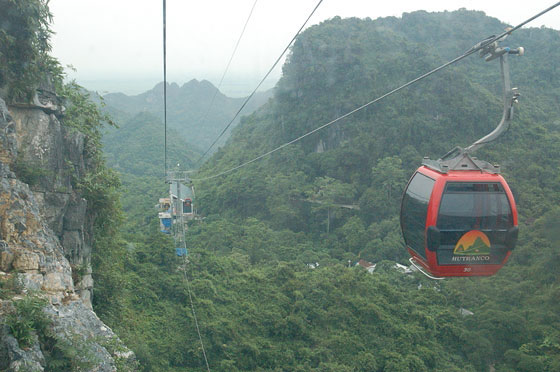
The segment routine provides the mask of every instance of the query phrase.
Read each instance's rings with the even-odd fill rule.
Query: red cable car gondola
[[[523,54],[523,47],[512,51],[508,48],[499,48],[496,41],[481,51],[481,57],[489,54],[486,61],[500,57],[504,93],[504,113],[501,121],[496,129],[470,146],[464,149],[458,147],[436,161],[425,158],[422,166],[413,174],[404,192],[401,207],[401,228],[407,248],[411,256],[410,263],[432,279],[450,276],[487,276],[495,274],[507,261],[516,244],[518,232],[517,211],[513,195],[505,180],[499,173],[499,166],[471,157],[470,153],[486,143],[493,141],[507,130],[513,114],[513,105],[518,97],[517,89],[510,88],[507,54]]]
[[[506,262],[515,246],[518,230],[517,212],[515,202],[510,189],[502,176],[480,170],[453,170],[443,173],[424,165],[417,170],[409,182],[403,197],[401,215],[401,228],[413,264],[418,264],[435,277],[454,276],[487,276],[495,274]]]

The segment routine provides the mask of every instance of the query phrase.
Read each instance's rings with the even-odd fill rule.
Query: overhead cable
[[[496,41],[512,33],[523,26],[553,9],[559,6],[560,2],[557,3],[535,15],[516,26],[496,36],[486,39],[472,47],[467,52],[416,78],[368,102],[339,117],[308,132],[267,152],[256,157],[239,165],[211,176],[198,178],[190,178],[194,181],[201,181],[213,179],[230,173],[259,160],[296,142],[333,124],[356,113],[373,104],[378,102],[391,95],[398,92],[403,89],[422,80],[435,73],[475,53]]]
[[[197,161],[195,164],[198,164],[204,158],[232,124],[242,111],[253,96],[277,65],[285,54],[289,49],[292,44],[299,35],[310,19],[321,4],[324,0],[319,0],[318,2],[301,27],[290,41],[278,58],[276,60],[272,66],[251,93],[245,100],[234,116],[218,136],[204,153]]]
[[[163,66],[164,84],[163,88],[164,108],[164,159],[165,177],[167,177],[167,105],[166,72],[166,0],[163,0]],[[186,271],[187,260],[185,255],[185,261],[183,271],[184,277],[187,287],[192,312],[204,360],[207,371],[211,372],[199,326],[191,291],[190,285]],[[186,248],[184,226],[181,214],[182,238],[183,246]],[[173,237],[176,247],[177,239],[175,233]]]
[[[224,79],[229,69],[231,63],[235,55],[241,40],[245,32],[246,28],[253,13],[255,7],[258,1],[259,0],[255,0],[243,28],[239,37],[232,53],[224,71],[222,75],[218,85],[214,93],[210,103],[205,113],[200,122],[200,127],[202,127],[205,122],[210,111],[213,106],[216,97],[220,89]]]
[[[184,259],[183,270],[184,278],[187,288],[190,301],[191,309],[196,329],[199,339],[203,356],[205,363],[206,368],[208,372],[211,372],[210,369],[208,360],[201,333],[192,296],[190,284],[186,270],[188,262],[186,255]]]
[[[167,93],[166,84],[167,86],[166,79],[166,0],[163,0],[163,77],[164,79],[163,84],[164,118],[164,177],[167,177]]]

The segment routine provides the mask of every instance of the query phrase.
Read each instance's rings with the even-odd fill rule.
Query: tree
[[[362,195],[360,199],[360,207],[365,218],[369,221],[379,221],[395,214],[398,209],[402,192],[406,183],[406,175],[402,165],[401,159],[397,156],[393,156],[379,159],[376,166],[371,169],[371,184]]]
[[[389,157],[383,158],[377,162],[376,166],[372,168],[372,180],[371,185],[383,190],[387,201],[390,201],[400,197],[406,181],[406,176],[405,172],[402,168],[402,160],[397,156],[393,156]]]
[[[52,19],[47,0],[23,0],[19,1],[7,0],[0,0],[0,56],[0,88],[6,87],[8,100],[15,101],[30,100],[33,96],[40,83],[50,80],[58,84],[62,84],[62,69],[57,60],[51,57],[48,53],[51,49],[50,41],[51,31],[49,25]]]
[[[326,229],[327,234],[329,234],[330,230],[333,209],[337,207],[340,204],[349,203],[354,199],[356,191],[352,185],[344,183],[338,180],[328,177],[320,177],[315,179],[313,191],[308,194],[310,197],[311,201],[318,204],[312,208],[317,212],[327,212]]]

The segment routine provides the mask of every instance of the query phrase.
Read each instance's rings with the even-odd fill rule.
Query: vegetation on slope
[[[47,53],[51,50],[49,38],[52,32],[49,27],[52,17],[46,1],[40,0],[30,0],[22,1],[0,0],[0,7],[1,11],[0,16],[0,91],[5,90],[3,96],[10,101],[29,101],[32,97],[37,87],[47,79],[51,79],[57,83],[61,83],[62,71],[58,62]]]
[[[216,138],[238,110],[245,98],[234,98],[226,96],[207,80],[198,81],[194,79],[180,86],[175,83],[168,83],[167,90],[167,112],[168,126],[178,134],[192,147],[202,149],[208,147]],[[152,89],[136,96],[128,96],[121,93],[112,93],[104,96],[108,110],[125,120],[135,115],[147,113],[159,116],[163,116],[163,83],[159,83]],[[271,95],[270,91],[256,93],[243,110],[241,114],[248,114],[254,111],[269,99]],[[229,136],[232,129],[228,130],[217,145],[222,145]],[[240,119],[236,119],[231,127],[235,127]]]
[[[560,356],[558,293],[560,286],[556,232],[560,216],[556,206],[560,197],[559,166],[557,64],[559,32],[542,28],[520,30],[508,39],[508,44],[525,46],[528,56],[512,61],[512,80],[530,95],[523,99],[510,132],[491,147],[482,149],[477,156],[502,164],[519,204],[521,227],[520,242],[508,265],[492,278],[450,279],[438,285],[419,276],[406,276],[393,270],[394,261],[405,263],[406,255],[398,225],[399,199],[407,179],[425,154],[437,158],[456,145],[465,146],[490,131],[500,118],[499,68],[473,57],[436,76],[260,162],[210,182],[197,182],[199,207],[208,218],[191,226],[189,233],[190,262],[187,267],[211,368],[218,371],[538,371],[559,369]],[[506,26],[482,13],[462,10],[458,12],[405,14],[402,19],[333,19],[308,29],[295,43],[273,98],[263,109],[244,119],[227,145],[206,164],[201,175],[210,175],[237,165],[338,116],[466,50],[487,35],[498,32]],[[95,309],[135,350],[146,371],[200,370],[204,368],[184,280],[181,260],[174,256],[172,240],[159,234],[154,210],[135,210],[135,224],[106,258],[112,265],[99,272]],[[361,258],[380,263],[373,275],[347,264]],[[460,316],[461,307],[474,311],[474,315]]]
[[[198,184],[200,206],[207,217],[202,223],[193,223],[189,232],[189,265],[174,255],[172,239],[159,233],[153,205],[167,187],[157,177],[161,162],[153,145],[161,138],[146,142],[133,135],[153,131],[156,120],[141,115],[121,128],[130,136],[106,138],[108,147],[113,146],[110,161],[124,173],[127,221],[121,217],[117,176],[106,167],[100,149],[100,114],[75,86],[64,91],[71,104],[68,124],[87,133],[94,169],[80,184],[97,225],[94,250],[95,310],[137,354],[144,371],[199,371],[204,369],[183,270],[189,278],[210,364],[214,371],[552,371],[560,369],[560,290],[558,240],[560,210],[556,206],[560,198],[558,122],[558,32],[546,29],[529,29],[516,32],[507,42],[526,47],[528,55],[512,63],[512,79],[530,94],[522,102],[511,132],[494,145],[480,152],[479,157],[503,164],[519,204],[521,227],[520,242],[508,265],[492,278],[453,279],[437,284],[419,276],[406,276],[394,269],[394,261],[404,262],[406,255],[398,227],[397,213],[402,188],[423,154],[438,157],[454,145],[466,145],[489,131],[497,121],[500,106],[498,69],[473,58],[381,104],[370,108],[266,160],[216,180]],[[503,29],[503,24],[478,12],[460,11],[436,14],[417,12],[394,18],[366,20],[336,18],[310,28],[296,41],[273,100],[265,108],[245,119],[227,146],[219,151],[202,170],[206,176],[238,164],[339,115],[463,51],[485,36]],[[32,38],[14,47],[38,49],[26,54],[32,61],[45,50],[34,37],[48,31],[43,1],[9,2],[28,22]],[[35,90],[33,73],[1,62],[1,83],[16,100]],[[373,274],[349,265],[361,257],[379,263]],[[178,142],[174,155],[188,163],[194,154]],[[1,36],[13,46],[15,36],[8,32]],[[471,316],[460,315],[461,307],[475,312]],[[1,49],[0,58],[7,58],[8,49]]]
[[[0,0],[0,98],[10,104],[28,107],[39,107],[43,104],[37,101],[36,93],[45,93],[50,99],[61,100],[66,110],[55,113],[67,131],[78,131],[83,133],[85,174],[80,174],[80,166],[67,161],[62,165],[67,174],[72,175],[72,186],[79,196],[87,199],[87,218],[94,230],[93,249],[98,255],[105,251],[115,251],[116,246],[112,241],[122,220],[117,190],[121,182],[115,172],[106,167],[101,147],[101,130],[104,124],[112,124],[109,117],[102,113],[80,86],[73,82],[64,83],[64,72],[58,61],[49,55],[51,31],[49,25],[52,17],[46,0]],[[17,370],[28,370],[34,366],[29,361],[40,360],[42,371],[81,371],[93,368],[98,361],[92,354],[90,344],[54,329],[55,325],[44,309],[48,302],[45,293],[24,288],[18,277],[10,273],[0,280],[0,296],[3,302],[3,316],[1,326],[15,338],[20,348],[28,351],[32,349],[33,356],[18,354],[18,349],[13,346],[0,352],[0,365]],[[20,181],[27,182],[31,185],[36,182],[49,171],[36,164],[26,164],[21,155],[11,166]],[[116,348],[120,346],[116,341],[111,347]],[[92,231],[86,226],[86,234]],[[28,197],[24,193],[19,198]]]

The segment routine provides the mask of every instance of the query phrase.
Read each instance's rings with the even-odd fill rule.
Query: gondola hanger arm
[[[521,56],[525,53],[523,47],[512,49],[508,47],[499,47],[497,42],[504,40],[505,37],[490,44],[481,50],[479,54],[481,58],[485,58],[486,61],[491,61],[499,57],[503,87],[503,114],[501,120],[495,129],[491,132],[464,149],[464,153],[472,153],[485,144],[494,141],[502,135],[508,128],[512,119],[514,110],[514,104],[518,102],[519,93],[517,88],[511,88],[511,84],[509,71],[508,54],[512,54]]]

